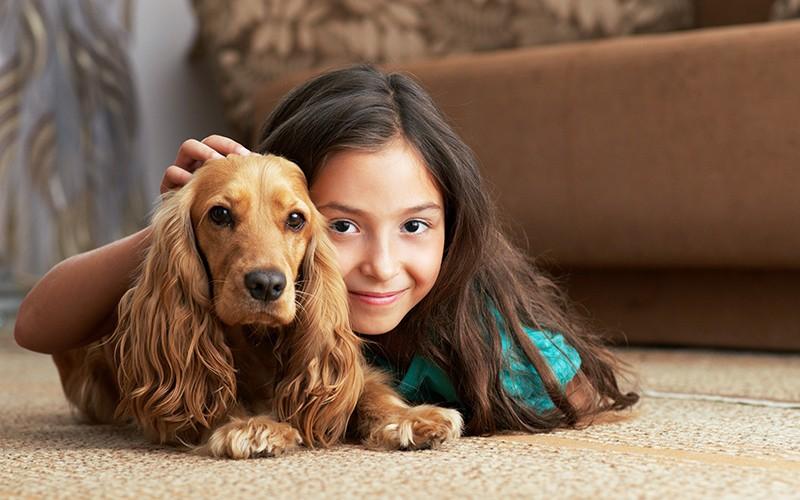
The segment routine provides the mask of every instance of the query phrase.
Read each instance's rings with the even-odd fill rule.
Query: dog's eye
[[[215,206],[210,209],[209,214],[210,219],[216,224],[222,226],[227,226],[232,225],[233,221],[232,216],[230,212],[227,208],[220,206]]]
[[[301,213],[297,212],[292,212],[289,216],[286,223],[289,228],[295,231],[299,231],[304,225],[306,221],[305,217]]]

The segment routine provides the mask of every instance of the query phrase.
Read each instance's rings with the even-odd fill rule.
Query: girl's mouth
[[[406,290],[398,290],[400,291],[382,293],[355,291],[349,291],[350,296],[368,305],[388,305],[394,303],[401,295]]]

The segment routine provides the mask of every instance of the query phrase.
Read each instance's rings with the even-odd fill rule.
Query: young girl
[[[461,409],[470,434],[486,434],[501,430],[538,431],[575,426],[602,412],[632,406],[639,397],[633,393],[622,394],[617,384],[618,361],[570,313],[565,297],[503,236],[472,153],[448,125],[426,92],[409,77],[396,73],[387,74],[367,65],[325,73],[292,90],[266,120],[257,151],[285,156],[304,169],[313,201],[329,221],[330,233],[349,295],[352,328],[366,339],[367,359],[393,373],[399,392],[413,402],[433,402]],[[147,229],[127,238],[63,261],[48,272],[25,298],[18,315],[14,334],[20,346],[52,354],[110,334],[116,325],[116,304],[130,284],[150,235]],[[179,149],[175,165],[166,168],[161,191],[180,188],[203,161],[231,153],[248,154],[246,148],[229,139],[213,135],[202,142],[187,140]]]

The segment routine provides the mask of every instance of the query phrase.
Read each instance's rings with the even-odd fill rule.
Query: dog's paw
[[[395,415],[383,421],[373,429],[366,441],[368,447],[392,450],[417,450],[421,449],[438,448],[442,443],[459,438],[462,432],[463,422],[461,414],[457,410],[442,408],[431,405],[421,405],[401,410]]]
[[[289,424],[277,422],[265,416],[259,416],[244,419],[234,418],[226,424],[214,430],[207,442],[198,449],[199,453],[219,458],[245,459],[250,458],[279,456],[285,452],[296,448],[303,442],[299,432]]]

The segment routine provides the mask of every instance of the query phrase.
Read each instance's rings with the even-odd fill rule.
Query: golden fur
[[[462,421],[459,412],[428,405],[408,407],[388,385],[384,375],[367,366],[361,354],[361,341],[349,327],[347,291],[339,273],[323,216],[315,209],[308,196],[305,177],[296,165],[280,157],[255,155],[229,157],[208,162],[183,189],[167,194],[153,218],[153,239],[135,284],[120,301],[115,334],[94,344],[54,356],[67,397],[89,421],[122,423],[133,419],[150,439],[162,443],[181,443],[213,456],[239,458],[277,455],[302,443],[310,447],[331,445],[343,439],[349,427],[369,446],[389,449],[434,447],[461,434]],[[246,276],[274,277],[254,284]]]

